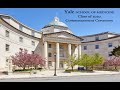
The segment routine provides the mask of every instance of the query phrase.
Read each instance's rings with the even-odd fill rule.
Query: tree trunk
[[[94,67],[92,64],[92,71]]]
[[[86,70],[87,72],[88,68],[86,65]]]
[[[35,69],[37,69],[37,66],[35,66]]]
[[[27,69],[29,69],[29,66],[27,66]]]
[[[115,64],[115,70],[117,70],[117,66]]]
[[[24,65],[23,70],[25,70],[25,66]]]
[[[103,65],[103,70],[105,67],[105,65]]]
[[[72,67],[72,72],[73,70],[73,65]]]

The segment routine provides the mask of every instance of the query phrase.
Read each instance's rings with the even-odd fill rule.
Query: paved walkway
[[[47,71],[42,71],[37,74],[16,74],[14,73],[10,75],[0,75],[0,79],[14,78],[26,78],[39,77],[54,77],[53,74],[54,76],[54,71],[49,71],[45,70]],[[99,75],[112,74],[120,74],[120,72],[106,71],[94,71],[93,73],[79,72],[65,73],[64,71],[60,70],[58,70],[57,73],[57,77],[62,76],[74,76],[87,75]]]

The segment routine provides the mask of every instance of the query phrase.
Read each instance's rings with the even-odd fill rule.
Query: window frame
[[[95,40],[96,41],[100,40],[98,35],[97,37],[96,35]]]
[[[23,43],[23,37],[19,37],[19,42]]]
[[[61,49],[65,49],[64,48],[61,44],[59,48]]]
[[[9,33],[10,34],[11,33],[7,30],[6,29],[5,34],[6,37],[10,37]]]
[[[84,46],[83,49],[86,50],[87,50],[87,46]],[[86,48],[85,49],[85,47],[86,47]]]
[[[113,47],[112,43],[108,43],[108,47]]]
[[[60,57],[64,57],[64,53],[60,53]]]
[[[35,46],[35,41],[31,41],[32,46]]]
[[[48,48],[51,48],[53,46],[50,44],[48,44]]]
[[[10,51],[10,45],[9,44],[5,44],[5,51]]]
[[[99,49],[100,48],[98,44],[96,46],[95,44],[95,49]],[[97,48],[97,46],[98,46],[98,47]]]
[[[19,30],[23,31],[23,26],[21,25],[19,25]]]
[[[35,32],[33,31],[31,31],[31,35],[34,36],[35,36]]]
[[[108,56],[112,56],[112,53],[110,52],[108,52]]]
[[[48,61],[48,66],[52,66],[52,61]]]
[[[52,57],[52,53],[50,51],[48,54],[48,57]]]

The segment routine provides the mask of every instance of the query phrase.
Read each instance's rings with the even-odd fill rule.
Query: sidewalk
[[[54,75],[54,71],[43,71],[37,74],[14,74],[14,73],[11,75],[0,75],[0,79],[7,79],[10,78],[8,79],[13,78],[27,78],[40,77],[54,77],[56,76],[52,76]],[[73,76],[86,75],[107,75],[120,74],[120,72],[106,71],[95,71],[92,73],[79,72],[65,73],[62,71],[57,71],[57,76],[56,77],[65,76]]]

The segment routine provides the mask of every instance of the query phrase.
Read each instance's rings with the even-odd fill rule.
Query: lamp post
[[[55,60],[55,64],[54,68],[55,66],[54,71],[54,76],[57,76],[56,71],[56,54],[54,54]]]

